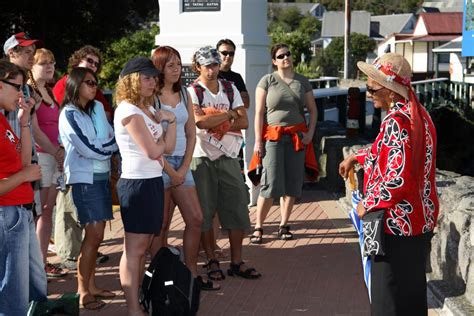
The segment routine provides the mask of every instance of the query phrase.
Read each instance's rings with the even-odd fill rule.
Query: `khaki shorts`
[[[56,187],[58,177],[60,176],[56,159],[50,154],[38,152],[38,162],[41,167],[41,171],[42,175],[40,183],[41,188],[51,187],[52,186]]]
[[[240,171],[239,159],[223,156],[213,161],[204,157],[193,158],[190,168],[193,174],[194,179],[203,214],[202,232],[210,231],[213,226],[213,218],[217,211],[222,228],[227,229],[249,229],[250,225],[249,212],[248,208],[249,198],[248,192]]]
[[[265,145],[265,155],[262,162],[263,170],[262,174],[260,196],[267,198],[278,198],[284,196],[298,197],[301,196],[304,177],[304,168],[305,152],[304,150],[297,152],[294,149],[294,145],[290,136],[284,135],[279,141],[267,141]]]

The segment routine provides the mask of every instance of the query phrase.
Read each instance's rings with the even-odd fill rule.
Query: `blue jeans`
[[[184,156],[165,156],[165,158],[174,170],[176,170],[183,164]],[[195,183],[190,169],[188,168],[187,172],[185,176],[185,180],[183,184],[181,185],[186,186],[195,186]],[[170,188],[171,186],[171,179],[167,173],[163,170],[163,172],[162,176],[165,190]]]
[[[35,231],[35,226],[32,212],[23,208],[18,206],[0,206],[0,316],[23,316],[27,314],[28,306],[30,300],[41,301],[47,300],[47,281],[43,261]]]

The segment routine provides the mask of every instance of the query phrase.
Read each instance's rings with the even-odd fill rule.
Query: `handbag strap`
[[[298,106],[297,111],[301,114],[299,105],[300,107],[300,104],[303,109],[305,104],[304,104],[301,99],[289,86],[286,82],[284,82],[277,72],[272,73],[272,75],[275,79],[283,88],[283,89],[291,95],[295,101],[295,102]],[[304,115],[303,114],[303,119],[305,119]]]

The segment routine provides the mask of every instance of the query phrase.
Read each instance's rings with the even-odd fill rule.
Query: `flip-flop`
[[[96,294],[93,294],[93,295],[95,298],[110,299],[114,298],[116,295],[116,294],[108,290],[105,290],[105,289],[100,292]]]
[[[105,306],[107,304],[101,300],[98,300],[93,297],[95,296],[90,295],[86,295],[83,299],[82,306],[84,309],[91,310],[99,310]],[[91,300],[87,301],[86,298],[88,297],[92,298]]]
[[[221,289],[220,285],[214,286],[214,283],[210,280],[208,279],[205,283],[201,276],[198,276],[197,279],[200,282],[201,286],[201,290],[206,291],[216,291]]]

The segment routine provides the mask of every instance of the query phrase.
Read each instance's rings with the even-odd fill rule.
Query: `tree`
[[[43,40],[46,47],[54,53],[57,63],[57,67],[65,71],[69,56],[77,49],[87,44],[94,45],[103,51],[109,41],[119,38],[125,33],[139,29],[145,21],[153,19],[158,20],[158,6],[157,1],[143,0],[72,0],[64,1],[60,0],[34,1],[16,0],[18,1],[3,1],[0,13],[0,38],[2,42],[15,33],[26,30],[32,38],[38,38]]]
[[[321,28],[321,23],[316,17],[312,16],[308,14],[302,18],[299,23],[299,25],[297,29],[304,33],[308,35],[311,39],[320,34]]]
[[[114,88],[119,76],[121,70],[128,60],[136,56],[149,56],[154,45],[155,36],[159,33],[159,27],[155,25],[149,29],[143,29],[130,34],[110,43],[107,47],[104,56],[105,63],[99,76],[104,87],[111,89]]]
[[[327,63],[329,64],[319,64],[320,68],[331,69],[331,73],[324,73],[327,75],[337,75],[339,71],[343,68],[344,56],[344,38],[340,37],[339,38],[333,39],[323,52],[324,58],[321,58],[321,62]],[[351,52],[349,69],[351,74],[355,74],[356,66],[357,61],[365,60],[369,52],[374,51],[376,44],[374,40],[365,35],[358,33],[351,33]]]

